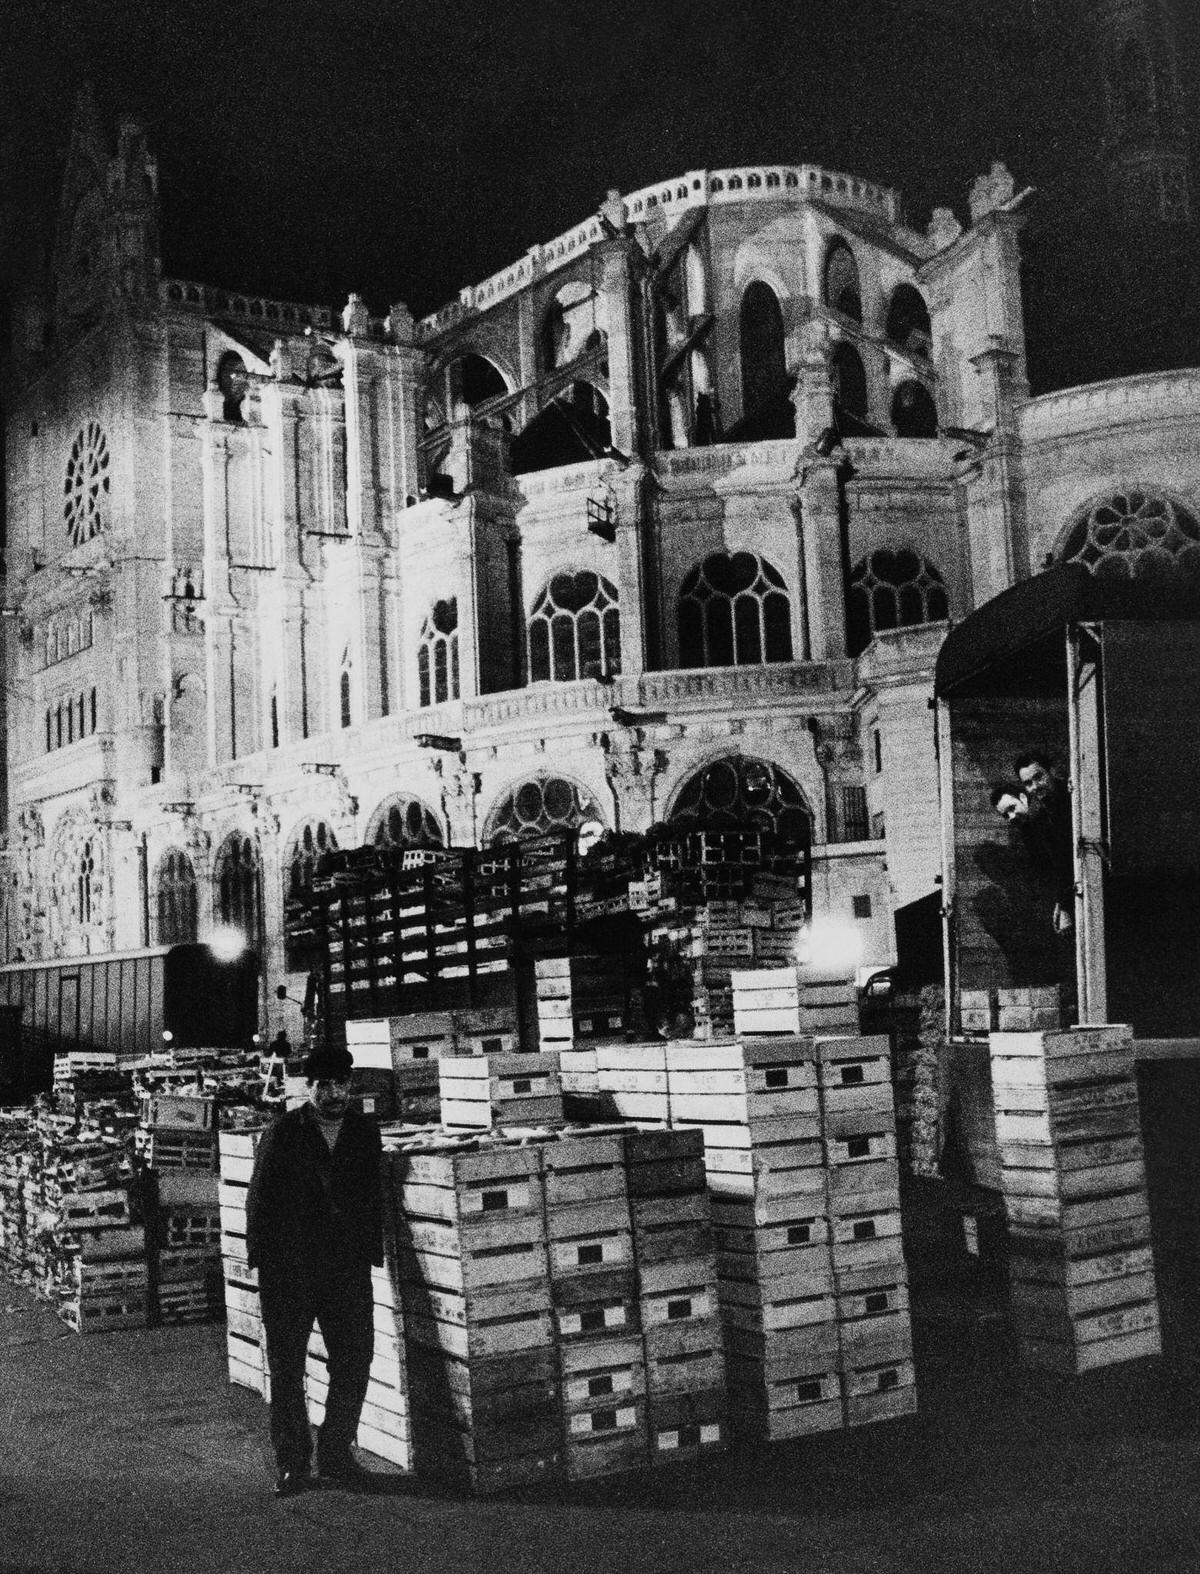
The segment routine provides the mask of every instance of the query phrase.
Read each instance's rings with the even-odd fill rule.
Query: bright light
[[[173,1041],[174,1036],[171,1030],[165,1029],[162,1032],[161,1036],[164,1043],[169,1044]]]
[[[853,976],[862,958],[862,937],[856,927],[850,922],[822,916],[816,918],[800,932],[796,948],[797,961],[801,964],[821,971],[840,972]]]
[[[210,931],[206,941],[207,946],[217,960],[231,962],[238,960],[246,950],[246,939],[239,929],[229,926],[222,926]]]

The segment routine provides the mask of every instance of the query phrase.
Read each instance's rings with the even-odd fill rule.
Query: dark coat
[[[250,1266],[282,1273],[314,1272],[350,1261],[378,1265],[383,1263],[381,1172],[381,1142],[377,1126],[354,1108],[346,1111],[332,1155],[320,1130],[312,1105],[306,1104],[279,1117],[268,1130],[258,1148],[247,1201],[247,1255]]]

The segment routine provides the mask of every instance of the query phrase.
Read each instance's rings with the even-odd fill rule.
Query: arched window
[[[457,599],[453,597],[436,602],[423,625],[418,652],[419,700],[421,708],[458,698],[460,693]]]
[[[349,728],[352,723],[351,675],[348,657],[344,657],[339,679],[339,692],[340,724],[342,728]]]
[[[238,929],[252,944],[257,940],[259,924],[259,862],[252,839],[243,833],[233,832],[225,840],[218,851],[214,866],[215,910],[219,923]]]
[[[888,340],[911,353],[927,359],[930,352],[932,335],[931,322],[926,304],[920,293],[909,283],[899,283],[892,293],[884,332]]]
[[[880,548],[858,563],[852,571],[849,596],[850,654],[856,656],[864,650],[876,633],[898,627],[914,626],[947,618],[949,614],[948,596],[942,576],[936,567],[912,548],[903,547],[893,550]]]
[[[673,823],[690,823],[726,829],[753,828],[771,831],[794,840],[808,842],[811,834],[811,813],[797,784],[774,764],[736,754],[713,762],[692,776],[678,793],[668,819]]]
[[[89,925],[93,918],[94,880],[96,864],[93,842],[89,839],[84,842],[80,855],[77,873],[77,904],[78,920],[81,925]]]
[[[216,382],[223,399],[223,418],[227,423],[244,423],[243,407],[249,385],[249,376],[243,359],[236,352],[228,352],[222,356],[217,369]]]
[[[892,399],[891,410],[892,423],[897,436],[904,438],[930,439],[937,436],[938,424],[936,407],[932,398],[923,385],[914,379],[906,379],[897,385]]]
[[[366,843],[384,849],[401,849],[405,847],[438,847],[445,844],[441,826],[432,810],[418,798],[407,795],[397,795],[385,801],[376,811],[368,829]]]
[[[689,573],[682,586],[679,603],[680,663],[685,667],[748,665],[791,661],[792,650],[790,602],[782,575],[768,561],[746,551],[733,554],[712,554]]]
[[[748,416],[777,400],[786,390],[787,378],[782,311],[776,294],[766,283],[756,280],[749,284],[742,297],[740,309],[740,346],[743,416]]]
[[[620,672],[620,623],[617,591],[612,584],[590,570],[555,575],[538,598],[529,621],[530,680],[572,681],[578,678],[611,676]]]
[[[859,271],[853,252],[844,240],[837,238],[831,242],[826,254],[824,277],[824,298],[826,303],[847,317],[857,322],[862,322],[863,311]]]
[[[1200,583],[1200,525],[1189,511],[1165,498],[1134,489],[1112,495],[1093,506],[1069,531],[1059,554],[1062,561],[1081,563],[1096,575],[1143,582],[1177,583],[1183,578]]]
[[[324,820],[307,821],[293,836],[285,860],[285,884],[284,899],[285,913],[311,894],[314,880],[323,859],[337,848],[337,838]],[[291,972],[306,966],[307,954],[295,946],[285,930],[285,967]]]
[[[545,834],[551,831],[573,829],[588,821],[605,823],[599,807],[589,791],[577,784],[558,776],[540,775],[525,781],[506,795],[491,816],[486,840],[490,843],[510,841]]]
[[[831,378],[835,404],[838,410],[858,419],[865,420],[868,412],[868,397],[866,371],[862,359],[852,345],[843,340],[837,343],[831,355]]]
[[[195,872],[191,860],[182,850],[171,848],[164,854],[159,864],[156,879],[156,944],[169,945],[193,942],[197,939],[198,917],[198,896]]]

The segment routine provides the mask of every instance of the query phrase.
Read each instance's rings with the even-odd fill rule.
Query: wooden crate
[[[653,1466],[676,1463],[726,1451],[728,1444],[728,1402],[725,1390],[722,1386],[706,1390],[653,1396],[647,1400],[647,1420],[650,1460]]]

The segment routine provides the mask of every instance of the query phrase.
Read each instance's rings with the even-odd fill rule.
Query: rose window
[[[110,485],[110,457],[107,437],[97,421],[91,420],[86,423],[73,442],[65,473],[63,512],[68,538],[72,546],[79,546],[102,532],[107,522],[107,507]]]
[[[1069,533],[1061,553],[1062,561],[1080,563],[1093,572],[1107,577],[1139,578],[1159,572],[1181,569],[1193,574],[1200,573],[1200,525],[1188,512],[1165,498],[1133,490],[1114,495],[1094,507]]]

